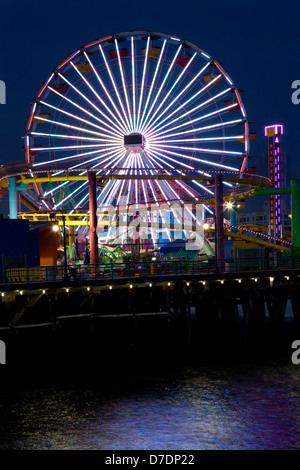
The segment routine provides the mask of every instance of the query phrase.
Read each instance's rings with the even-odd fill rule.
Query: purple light
[[[273,128],[274,130],[274,135],[278,136],[283,134],[283,125],[275,124],[276,125],[265,126],[265,136],[268,136],[268,129],[272,130]]]

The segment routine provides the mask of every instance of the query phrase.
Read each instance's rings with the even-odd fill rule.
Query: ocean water
[[[18,380],[2,382],[0,393],[0,449],[15,450],[232,450],[280,450],[300,449],[300,365],[294,365],[289,357],[233,363],[219,363],[153,368],[149,371],[140,369],[106,374],[95,368],[91,377],[88,373],[55,378],[55,373],[49,380],[39,379],[38,375],[32,380],[24,380],[25,374]]]

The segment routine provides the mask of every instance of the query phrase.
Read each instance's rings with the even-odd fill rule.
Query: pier
[[[218,272],[217,267],[198,262],[171,261],[167,263],[145,264],[141,269],[134,263],[122,268],[95,273],[92,268],[89,276],[76,269],[65,278],[63,269],[51,271],[51,277],[47,276],[47,266],[40,272],[41,278],[22,276],[8,279],[1,286],[1,320],[0,331],[1,339],[6,342],[8,359],[18,362],[30,363],[60,360],[79,363],[86,359],[121,363],[125,361],[200,361],[219,357],[238,358],[246,356],[263,357],[270,352],[279,354],[288,351],[300,328],[300,263],[298,258],[285,258],[272,263],[263,259],[255,261],[255,265],[246,260],[233,263],[224,262],[225,269],[223,273]]]

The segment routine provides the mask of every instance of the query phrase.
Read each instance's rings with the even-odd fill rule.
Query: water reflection
[[[300,449],[300,381],[297,367],[289,363],[230,367],[193,368],[175,373],[146,379],[128,378],[113,384],[67,384],[43,387],[27,387],[14,391],[0,393],[0,449],[57,449],[154,450],[245,449]]]

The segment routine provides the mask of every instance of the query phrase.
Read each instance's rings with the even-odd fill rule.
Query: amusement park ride
[[[270,177],[256,175],[248,165],[250,143],[254,136],[249,130],[249,124],[240,91],[218,61],[197,46],[178,37],[162,33],[142,31],[131,31],[111,35],[82,46],[60,63],[50,74],[38,92],[30,111],[24,138],[25,161],[2,165],[0,180],[2,190],[9,190],[10,218],[25,218],[32,221],[55,220],[67,226],[71,239],[76,231],[79,239],[90,237],[91,263],[97,263],[98,243],[124,246],[131,236],[127,229],[128,221],[123,215],[130,215],[130,221],[142,210],[146,215],[146,225],[149,230],[149,240],[153,240],[155,231],[165,234],[167,241],[173,241],[176,227],[187,240],[194,230],[207,219],[214,220],[209,229],[217,232],[218,256],[222,256],[224,236],[282,250],[291,246],[291,241],[282,238],[280,230],[280,193],[292,193],[292,199],[298,196],[297,182],[290,188],[279,188],[279,142],[283,126],[267,126]],[[256,195],[270,195],[270,233],[251,232],[237,226],[237,205],[242,199]],[[190,220],[188,230],[183,229],[180,207],[186,209]],[[224,206],[232,207],[230,224],[224,225]],[[198,220],[195,214],[198,206],[203,208],[203,220]],[[117,239],[113,234],[113,226],[123,227]],[[167,221],[171,215],[174,222],[170,230]],[[154,210],[157,216],[156,223],[151,217]],[[30,211],[21,211],[21,204]],[[98,227],[105,227],[100,235]],[[298,216],[293,214],[295,224]]]

